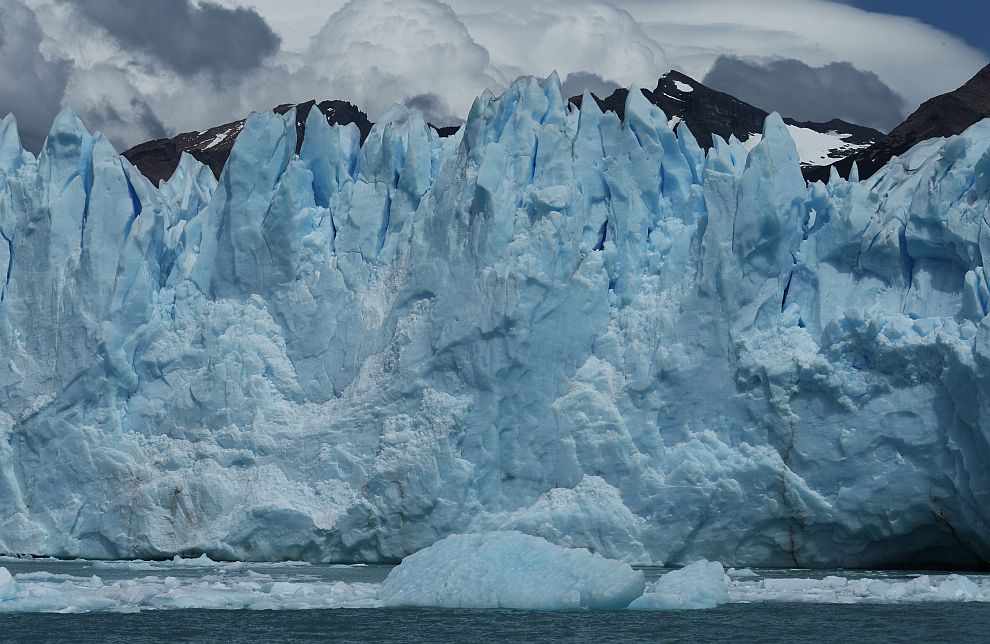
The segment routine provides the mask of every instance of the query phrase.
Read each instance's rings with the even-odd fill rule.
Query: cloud
[[[586,90],[600,97],[606,97],[610,95],[622,85],[614,81],[604,79],[602,76],[589,72],[579,71],[568,74],[562,83],[562,92],[565,97],[570,97],[582,95]]]
[[[816,68],[844,60],[858,69],[875,73],[881,81],[906,99],[909,112],[929,97],[956,89],[987,63],[986,55],[949,34],[910,18],[866,11],[840,3],[822,0],[622,0],[621,4],[653,38],[663,43],[674,66],[697,78],[703,78],[720,56],[727,55],[745,59],[791,58]]]
[[[900,15],[921,14],[924,20],[936,27],[949,30],[957,37],[982,51],[986,56],[990,56],[990,36],[986,28],[990,21],[990,5],[983,1],[957,1],[945,4],[923,0],[830,0],[845,4],[881,10]]]
[[[791,58],[815,69],[844,61],[906,98],[908,110],[930,96],[956,88],[987,62],[984,55],[943,32],[907,18],[872,13],[827,0],[446,0],[191,0],[0,0],[0,6],[31,7],[36,15],[34,31],[0,21],[0,33],[18,45],[1,44],[0,110],[13,110],[24,129],[43,133],[62,102],[74,107],[90,127],[100,127],[120,147],[127,147],[152,137],[214,126],[281,103],[334,98],[353,101],[377,120],[394,102],[411,104],[437,123],[459,121],[485,87],[499,94],[521,73],[544,77],[556,69],[564,80],[567,94],[589,86],[606,94],[613,84],[651,86],[672,66],[701,80],[723,55],[751,61]]]
[[[373,119],[384,113],[393,103],[428,94],[460,115],[466,113],[474,96],[487,86],[496,85],[502,82],[491,65],[488,51],[475,40],[451,8],[437,0],[354,0],[337,11],[314,38],[307,58],[308,64],[299,74],[311,76],[313,86],[333,93],[333,97],[357,102]]]
[[[595,0],[526,2],[511,0],[481,6],[476,2],[455,2],[449,5],[437,0],[353,0],[337,11],[313,37],[299,76],[312,75],[314,86],[321,86],[335,97],[355,101],[374,119],[380,117],[395,101],[414,105],[436,121],[458,122],[466,115],[473,100],[486,88],[500,94],[519,75],[547,76],[555,70],[565,77],[574,74],[572,86],[593,81],[592,88],[601,91],[618,83],[652,83],[669,67],[663,48],[639,27],[629,14],[607,2]]]
[[[0,114],[13,113],[17,119],[22,143],[26,148],[34,152],[39,151],[55,115],[59,111],[72,66],[70,61],[61,59],[49,60],[42,55],[40,49],[44,36],[34,12],[18,0],[0,0]]]
[[[155,0],[151,2],[136,2],[132,0],[73,0],[71,4],[77,12],[103,28],[112,37],[127,47],[148,53],[178,73],[188,75],[204,72],[241,72],[255,68],[279,49],[280,39],[256,11],[242,7],[228,8],[206,1],[195,4],[190,0]]]
[[[429,93],[425,93],[416,95],[405,100],[404,103],[407,107],[417,110],[422,113],[427,122],[439,127],[454,125],[458,125],[463,123],[463,118],[452,114],[445,101],[435,94]]]
[[[167,137],[168,131],[147,101],[135,87],[126,73],[113,65],[101,64],[89,69],[75,69],[66,90],[67,102],[90,130],[103,132],[118,151],[125,149],[135,142]]]
[[[649,34],[637,20],[617,2],[613,3],[597,0],[503,0],[497,3],[478,3],[471,0],[452,0],[452,5],[473,36],[489,51],[493,65],[507,81],[521,75],[546,76],[556,70],[562,78],[577,72],[591,73],[628,85],[634,83],[653,86],[660,75],[671,67],[664,46]]]
[[[905,100],[879,79],[876,74],[860,70],[847,62],[836,62],[820,67],[812,67],[795,59],[781,59],[762,63],[722,55],[702,81],[714,89],[726,92],[768,111],[776,111],[786,116],[805,121],[826,121],[837,117],[855,123],[889,131],[904,119]]]
[[[218,4],[232,8],[243,6],[252,8],[265,18],[282,39],[282,49],[297,53],[305,51],[309,46],[311,38],[325,25],[329,17],[346,4],[348,0],[213,0]]]
[[[104,27],[88,19],[81,19],[77,4],[58,0],[23,0],[33,8],[45,36],[39,48],[44,59],[73,61],[65,91],[58,102],[74,109],[89,129],[102,131],[120,151],[146,140],[185,131],[201,129],[241,118],[253,111],[264,110],[289,101],[301,102],[319,94],[311,81],[291,74],[279,59],[280,53],[265,59],[255,68],[218,75],[214,69],[191,74],[180,73],[143,48],[135,48],[111,36]],[[22,92],[25,84],[15,76],[11,85]]]

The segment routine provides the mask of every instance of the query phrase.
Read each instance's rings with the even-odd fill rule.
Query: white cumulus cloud
[[[496,3],[482,3],[453,0],[453,6],[476,39],[489,51],[493,63],[508,79],[523,75],[545,76],[556,70],[562,78],[574,72],[588,72],[626,84],[637,83],[655,83],[659,75],[670,69],[670,62],[662,44],[649,35],[635,19],[618,4],[594,0],[546,0],[539,2],[520,0],[506,0]]]
[[[473,97],[486,86],[504,84],[505,80],[492,65],[487,49],[480,45],[449,6],[437,0],[354,0],[333,14],[313,40],[307,56],[307,64],[299,73],[313,75],[315,86],[321,86],[332,95],[356,102],[374,117],[381,115],[394,103],[426,94],[443,101],[454,113],[465,114]]]

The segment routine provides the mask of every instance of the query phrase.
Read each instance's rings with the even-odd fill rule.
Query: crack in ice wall
[[[39,159],[22,152],[11,117],[0,123],[0,263],[8,266],[0,315],[0,551],[119,559],[203,552],[222,558],[390,561],[456,532],[511,528],[642,564],[716,558],[732,565],[879,566],[913,561],[973,566],[990,560],[989,277],[990,120],[950,139],[926,141],[863,183],[804,184],[794,145],[780,117],[771,114],[756,148],[718,139],[706,155],[683,123],[675,135],[662,111],[631,90],[623,123],[588,99],[580,111],[565,104],[556,77],[518,80],[503,97],[480,96],[459,135],[440,140],[418,114],[396,106],[360,147],[358,130],[312,117],[297,157],[294,115],[255,114],[245,125],[219,182],[191,157],[184,157],[172,179],[156,189],[68,111],[60,115]]]

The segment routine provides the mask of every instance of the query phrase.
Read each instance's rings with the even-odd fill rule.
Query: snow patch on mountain
[[[857,144],[846,141],[851,135],[834,131],[822,132],[787,124],[787,130],[795,144],[802,165],[821,165],[830,163],[847,155],[852,151],[868,148],[870,144]],[[757,146],[762,139],[762,133],[752,133],[743,143],[747,150],[751,150]]]

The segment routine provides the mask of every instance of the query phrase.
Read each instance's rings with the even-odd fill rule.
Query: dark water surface
[[[619,612],[561,612],[352,609],[305,611],[222,611],[200,610],[150,611],[137,614],[17,614],[0,616],[0,638],[8,642],[109,642],[283,642],[306,641],[349,642],[679,642],[990,642],[990,604],[978,603],[959,604],[875,605],[862,604],[842,605],[764,603],[727,605],[714,610],[641,613]]]

